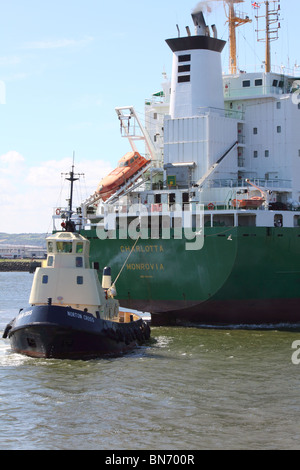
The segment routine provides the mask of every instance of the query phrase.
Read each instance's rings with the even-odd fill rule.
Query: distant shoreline
[[[0,259],[0,272],[33,272],[36,267],[40,267],[41,265],[41,261],[19,260],[6,260]]]

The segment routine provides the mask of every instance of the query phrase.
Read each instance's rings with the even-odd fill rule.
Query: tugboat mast
[[[69,181],[70,181],[70,192],[69,199],[67,199],[68,203],[68,208],[66,222],[66,229],[68,232],[68,225],[69,227],[71,223],[71,219],[73,212],[73,192],[74,182],[80,179],[78,178],[84,174],[82,173],[83,174],[75,173],[74,172],[74,171],[75,151],[74,153],[73,151],[73,161],[71,171],[68,173],[61,174],[64,175],[69,175],[65,179]]]
[[[74,171],[74,166],[75,152],[73,152],[73,162],[71,171],[69,173],[69,177],[66,178],[66,180],[70,181],[70,192],[69,203],[68,220],[71,218],[73,211],[72,212],[73,198],[73,190],[74,182],[80,179],[79,178],[78,176],[76,179]]]

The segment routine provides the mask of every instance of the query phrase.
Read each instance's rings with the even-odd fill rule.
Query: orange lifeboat
[[[250,185],[256,189],[261,193],[260,197],[255,196],[242,199],[235,199],[231,201],[232,206],[236,208],[245,209],[253,209],[261,207],[268,199],[268,192],[263,190],[256,185],[252,183],[249,179],[244,180]]]
[[[137,152],[128,152],[120,159],[118,163],[118,167],[102,179],[96,191],[96,193],[101,195],[103,201],[105,201],[111,196],[123,185],[149,163],[149,160],[143,157]]]
[[[238,199],[240,200],[235,199],[231,201],[232,206],[236,208],[246,209],[257,208],[261,206],[265,201],[266,200],[262,197],[250,197],[252,198],[244,199]]]

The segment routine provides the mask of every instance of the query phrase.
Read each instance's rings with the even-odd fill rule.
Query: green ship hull
[[[112,239],[100,240],[94,230],[89,230],[80,232],[91,241],[91,259],[99,269],[99,276],[106,265],[112,268],[112,281],[119,276],[116,285],[118,298],[122,307],[150,312],[153,325],[171,325],[193,323],[207,325],[229,325],[295,323],[300,321],[300,228],[236,227],[206,227],[203,249],[195,251],[186,251],[186,239],[157,239],[139,240],[134,247],[135,240],[126,240]]]

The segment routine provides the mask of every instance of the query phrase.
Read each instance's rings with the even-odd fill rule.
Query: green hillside
[[[50,234],[33,233],[29,233],[11,234],[0,232],[0,244],[26,245],[40,246],[44,247],[46,245],[45,242],[45,237]]]

